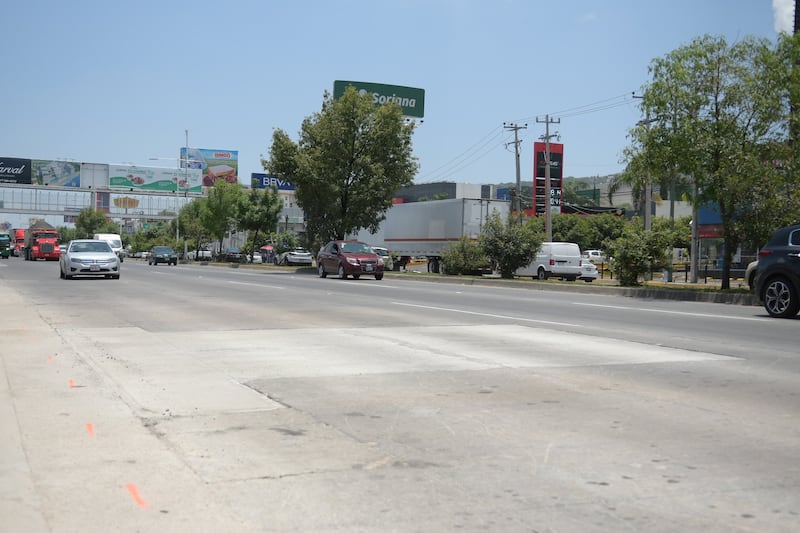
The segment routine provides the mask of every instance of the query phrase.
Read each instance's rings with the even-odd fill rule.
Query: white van
[[[93,239],[96,240],[104,240],[108,242],[112,249],[117,255],[119,258],[120,262],[123,262],[123,247],[121,237],[119,234],[94,234]]]
[[[516,270],[515,274],[519,276],[530,276],[536,279],[546,280],[550,277],[558,277],[565,280],[574,281],[581,276],[581,253],[578,244],[566,242],[543,242],[535,258],[527,267]]]

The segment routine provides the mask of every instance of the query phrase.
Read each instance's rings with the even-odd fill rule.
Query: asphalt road
[[[463,284],[421,282],[409,276],[344,281],[271,268],[233,268],[204,265],[152,266],[126,260],[121,280],[59,280],[57,264],[13,259],[0,261],[0,294],[5,310],[0,347],[0,531],[719,531],[796,531],[800,518],[800,355],[797,348],[800,320],[771,320],[760,307]]]

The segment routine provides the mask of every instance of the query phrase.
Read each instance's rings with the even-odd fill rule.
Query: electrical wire
[[[428,183],[443,181],[480,160],[499,148],[507,144],[503,137],[506,130],[500,125],[491,130],[478,141],[445,163],[430,171],[422,174],[415,179],[415,183]],[[590,114],[630,105],[634,100],[631,93],[626,93],[591,103],[547,114],[552,117],[567,118]],[[544,115],[535,115],[535,116],[513,121],[517,123],[530,122]]]

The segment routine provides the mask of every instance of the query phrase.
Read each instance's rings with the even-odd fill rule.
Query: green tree
[[[607,242],[607,252],[611,255],[610,266],[611,270],[617,274],[620,285],[625,286],[635,286],[640,284],[640,277],[658,269],[665,268],[669,262],[667,251],[672,237],[669,230],[665,231],[657,230],[645,231],[641,219],[635,217],[624,229],[621,236],[616,240]]]
[[[516,270],[529,264],[534,258],[543,240],[543,233],[537,230],[534,224],[529,220],[522,224],[512,223],[502,220],[497,213],[493,213],[488,218],[482,230],[479,240],[485,255],[491,258],[497,263],[497,267],[502,278],[509,279],[513,278]]]
[[[201,220],[208,233],[218,241],[218,252],[222,252],[223,239],[228,232],[236,229],[236,222],[239,215],[238,211],[243,202],[243,191],[240,185],[221,180],[217,180],[209,191],[205,207],[201,212]]]
[[[250,261],[252,262],[253,255],[258,239],[259,232],[266,233],[275,229],[282,206],[281,200],[277,192],[277,188],[271,189],[252,189],[241,197],[241,203],[238,210],[238,227],[253,233],[251,237],[253,244],[250,248]]]
[[[720,213],[725,251],[721,288],[730,289],[730,267],[732,255],[742,240],[764,231],[764,220],[776,221],[776,212],[785,214],[787,206],[785,199],[786,180],[771,162],[785,155],[787,108],[787,80],[779,51],[766,40],[746,37],[730,45],[721,37],[704,36],[652,62],[650,68],[651,79],[644,91],[643,106],[651,120],[633,129],[631,135],[640,148],[630,160],[630,165],[637,173],[650,172],[657,175],[689,176],[693,184],[695,206],[712,203]]]
[[[204,244],[209,241],[211,237],[211,233],[203,224],[203,212],[207,207],[207,198],[204,197],[195,199],[184,206],[181,210],[179,216],[181,234],[187,237],[194,245],[195,249],[199,249]]]
[[[91,238],[94,233],[98,233],[98,230],[104,226],[106,222],[106,214],[101,211],[96,210],[92,208],[86,208],[81,210],[75,222],[77,233],[81,238]]]
[[[261,160],[265,170],[295,184],[297,202],[306,211],[308,235],[314,240],[324,241],[333,238],[343,238],[348,234],[364,228],[374,232],[383,219],[393,197],[401,187],[410,185],[418,168],[416,160],[412,155],[412,139],[413,125],[405,123],[399,105],[389,104],[376,107],[370,95],[361,95],[351,86],[339,99],[335,99],[326,91],[321,111],[305,119],[302,124],[298,143],[293,142],[285,132],[279,129],[274,132],[269,161]]]

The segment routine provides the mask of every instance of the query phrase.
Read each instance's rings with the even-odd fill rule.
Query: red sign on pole
[[[534,142],[534,155],[533,204],[536,216],[544,215],[546,205],[550,207],[552,214],[561,213],[561,208],[563,165],[563,144],[557,143],[549,143],[550,161],[550,192],[546,191],[546,174],[545,176],[547,144],[543,142]]]

